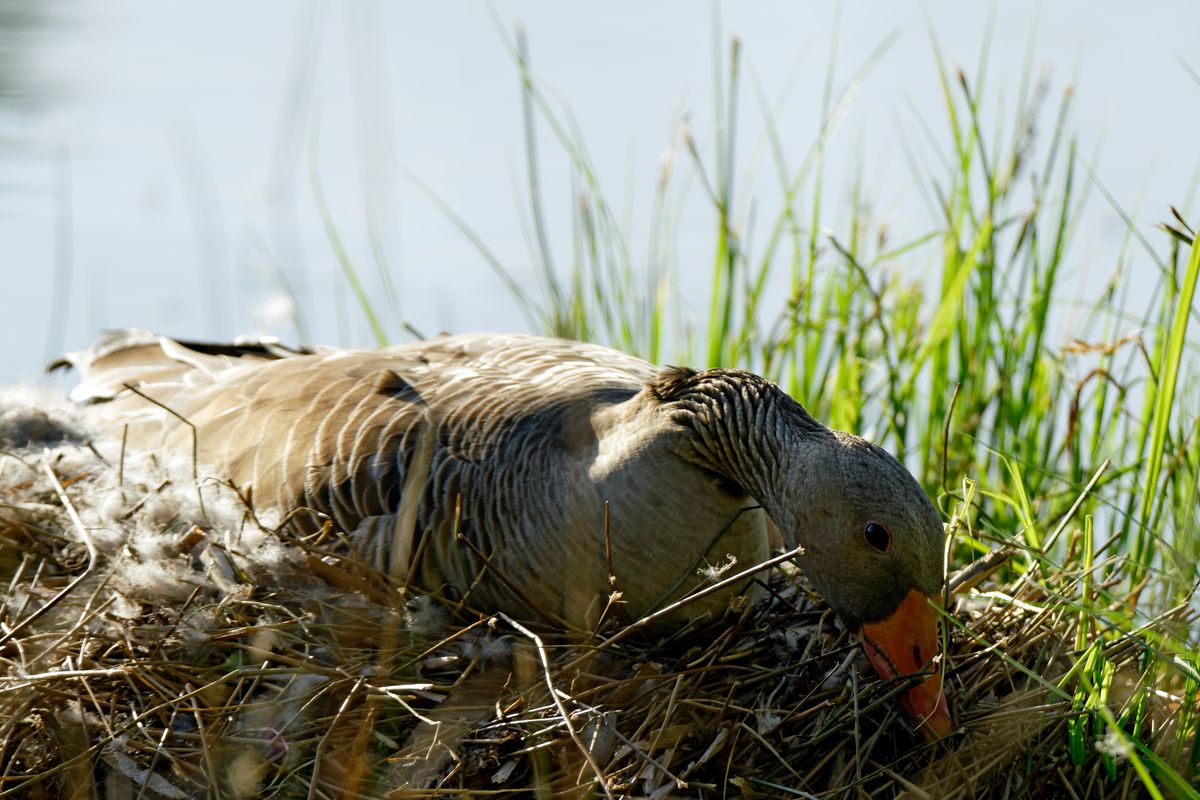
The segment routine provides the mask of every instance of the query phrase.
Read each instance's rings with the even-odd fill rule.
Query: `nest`
[[[1061,600],[1078,588],[1066,577],[1023,575],[1000,585],[988,576],[1008,554],[991,555],[956,579],[948,618],[947,687],[959,730],[944,742],[926,743],[900,713],[894,696],[905,687],[884,685],[867,667],[857,645],[789,563],[759,575],[767,600],[754,605],[734,603],[720,620],[686,631],[605,629],[582,641],[524,621],[474,613],[442,597],[408,598],[358,564],[323,553],[310,542],[282,541],[233,498],[196,497],[194,488],[173,486],[150,466],[109,465],[63,425],[64,443],[0,456],[0,574],[6,589],[0,632],[0,797],[106,796],[152,798],[524,796],[749,797],[1126,797],[1141,793],[1124,737],[1114,737],[1073,688],[1085,642],[1107,672],[1107,707],[1117,711],[1140,697],[1138,738],[1165,763],[1193,746],[1174,737],[1196,700],[1166,675],[1151,692],[1138,692],[1154,628],[1187,624],[1187,609],[1177,609],[1136,633],[1099,640],[1078,633],[1087,620]]]

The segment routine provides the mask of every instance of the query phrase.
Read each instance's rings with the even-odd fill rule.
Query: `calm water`
[[[83,346],[105,327],[134,325],[179,336],[221,338],[260,331],[296,338],[279,295],[285,283],[294,287],[314,341],[369,344],[360,316],[353,312],[317,210],[310,175],[314,162],[345,246],[379,297],[376,260],[388,264],[406,318],[421,331],[523,330],[525,321],[477,252],[405,176],[411,172],[438,193],[517,274],[533,282],[513,190],[524,176],[518,76],[486,3],[95,2],[60,6],[59,18],[22,37],[45,94],[41,109],[7,122],[21,141],[0,144],[0,266],[5,304],[0,320],[0,383],[37,379],[48,352]],[[859,173],[875,214],[887,220],[897,242],[931,226],[903,152],[905,139],[932,165],[919,117],[942,135],[944,117],[927,28],[932,26],[949,60],[974,73],[989,17],[980,4],[905,1],[873,4],[782,3],[721,5],[723,32],[741,36],[746,57],[739,173],[767,206],[778,193],[763,141],[755,80],[771,100],[787,95],[777,120],[794,164],[814,140],[830,47],[837,44],[835,83],[840,88],[883,40],[898,37],[869,76],[829,152],[830,222],[844,222],[849,182]],[[995,7],[987,96],[1011,112],[1028,52],[1036,72],[1048,71],[1054,99],[1066,82],[1077,84],[1076,127],[1103,183],[1151,238],[1169,203],[1185,203],[1200,157],[1200,87],[1179,62],[1200,70],[1200,3],[1183,0],[1138,6],[1120,2],[1006,2]],[[569,102],[615,205],[631,197],[636,251],[660,164],[681,118],[687,117],[702,149],[712,143],[713,18],[708,4],[681,2],[593,4],[498,2],[494,9],[507,36],[519,20],[528,29],[536,76]],[[1111,270],[1124,229],[1095,190],[1070,259],[1070,282],[1083,296]],[[556,255],[569,257],[570,174],[567,161],[543,129],[543,171]],[[711,250],[712,215],[694,181],[680,216],[679,263],[683,273],[707,272]]]

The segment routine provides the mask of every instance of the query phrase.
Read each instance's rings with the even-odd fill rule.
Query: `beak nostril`
[[[921,669],[925,665],[925,660],[923,659],[919,645],[914,645],[912,652],[917,669]]]

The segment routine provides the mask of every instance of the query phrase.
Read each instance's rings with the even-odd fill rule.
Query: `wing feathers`
[[[602,347],[531,337],[488,335],[445,338],[379,350],[300,353],[259,345],[190,345],[138,331],[115,332],[70,360],[83,374],[75,396],[93,402],[94,420],[116,434],[128,423],[131,446],[147,450],[173,449],[190,455],[191,427],[124,387],[132,385],[195,425],[201,464],[208,474],[252,490],[256,504],[278,507],[285,515],[300,507],[313,511],[290,518],[303,532],[312,532],[326,516],[360,539],[364,554],[380,560],[391,551],[403,508],[413,517],[408,548],[422,535],[431,535],[422,576],[427,583],[469,586],[484,567],[477,557],[453,538],[455,508],[461,497],[460,530],[517,577],[543,576],[562,592],[563,569],[579,569],[581,552],[602,551],[602,503],[587,477],[587,466],[598,450],[593,422],[597,410],[620,404],[637,394],[656,374],[654,366]],[[590,520],[587,543],[566,534],[582,518]],[[420,440],[432,446],[419,458]]]

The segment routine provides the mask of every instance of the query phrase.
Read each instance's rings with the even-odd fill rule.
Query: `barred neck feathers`
[[[787,475],[793,484],[798,476],[787,467],[798,452],[834,442],[834,433],[810,416],[804,408],[774,384],[752,373],[735,369],[714,369],[701,372],[689,368],[671,367],[660,373],[649,389],[658,402],[669,405],[671,420],[686,432],[688,452],[681,452],[681,456],[728,479],[772,511],[783,489],[779,482]]]

